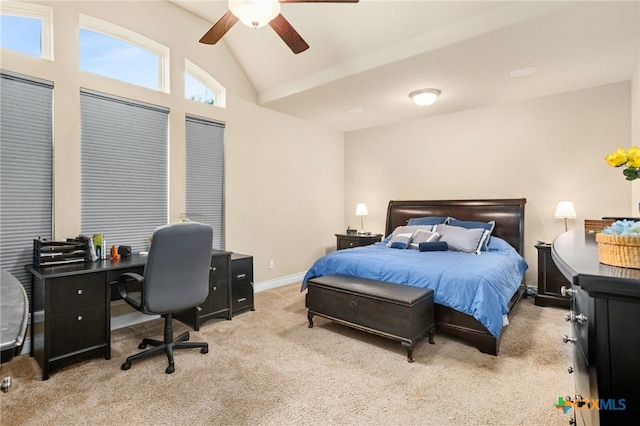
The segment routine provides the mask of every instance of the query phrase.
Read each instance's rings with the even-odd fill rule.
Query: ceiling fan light
[[[228,0],[229,10],[242,22],[249,27],[258,28],[265,26],[279,14],[281,9],[281,6],[278,0]]]
[[[413,101],[417,105],[421,106],[425,106],[433,104],[437,99],[441,92],[436,89],[423,89],[412,92],[408,95]]]

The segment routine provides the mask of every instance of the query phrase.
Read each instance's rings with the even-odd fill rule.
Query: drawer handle
[[[575,371],[574,370],[573,367],[569,366],[571,367],[568,367],[568,373],[571,374]]]
[[[215,272],[217,269],[217,267],[210,267],[210,270]]]
[[[586,322],[587,321],[587,317],[581,314],[579,314],[575,316],[575,320],[580,324],[582,324]]]
[[[240,303],[246,301],[246,298],[241,298],[237,300],[237,303]]]
[[[349,307],[351,311],[355,311],[355,308],[356,310],[358,304],[357,303],[356,301],[352,299],[352,300],[349,301],[348,306]]]
[[[78,289],[77,292],[78,295],[82,295],[83,294],[83,290],[82,289]]]
[[[246,274],[239,274],[235,277],[239,280],[242,280],[246,278]]]
[[[563,342],[566,343],[574,343],[578,340],[575,338],[569,337],[568,335],[564,335],[563,338]]]
[[[215,286],[211,288],[213,289],[211,290],[216,291],[217,290],[217,286]]]
[[[78,315],[77,317],[77,321],[82,321],[83,319],[82,315]]]
[[[576,292],[576,290],[569,288],[565,287],[567,286],[562,286],[561,289],[561,295],[564,296],[570,296],[575,294]]]

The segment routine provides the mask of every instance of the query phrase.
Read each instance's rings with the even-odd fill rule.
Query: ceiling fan
[[[304,51],[310,47],[280,12],[280,3],[356,3],[360,0],[229,0],[229,9],[200,40],[200,43],[209,44],[216,44],[232,26],[239,20],[249,27],[259,28],[269,24],[296,55]]]

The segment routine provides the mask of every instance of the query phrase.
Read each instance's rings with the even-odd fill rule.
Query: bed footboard
[[[442,305],[435,304],[434,308],[436,331],[462,338],[474,346],[482,352],[492,355],[498,355],[501,339],[504,333],[507,328],[503,328],[501,333],[498,339],[494,336],[481,324],[476,319],[471,316]],[[509,318],[513,314],[516,307],[526,293],[526,288],[523,284],[518,290],[509,303],[510,310],[508,316]]]

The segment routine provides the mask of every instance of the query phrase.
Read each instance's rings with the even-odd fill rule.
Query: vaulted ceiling
[[[640,62],[640,1],[398,1],[360,0],[360,3],[282,3],[282,13],[311,47],[296,56],[270,27],[252,29],[239,22],[230,29],[219,43],[225,43],[243,68],[258,94],[258,102],[262,106],[342,131],[351,131],[417,118],[544,96],[631,79]],[[171,0],[175,4],[208,21],[202,28],[203,35],[228,9],[226,1]],[[421,88],[435,88],[443,92],[436,103],[426,107],[418,107],[409,100],[408,93]],[[527,77],[510,77],[511,71],[534,66],[538,71]]]

